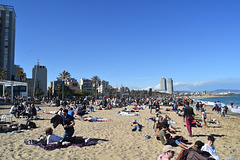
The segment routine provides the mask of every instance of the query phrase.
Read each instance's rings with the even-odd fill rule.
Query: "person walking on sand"
[[[187,129],[190,137],[192,137],[192,130],[191,126],[192,122],[194,119],[194,115],[195,115],[192,107],[189,106],[189,102],[186,102],[185,105],[186,107],[184,109],[183,121],[185,124],[185,117],[186,119]]]

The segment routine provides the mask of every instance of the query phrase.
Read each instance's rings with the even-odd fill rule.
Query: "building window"
[[[8,46],[5,46],[5,48],[8,48]]]
[[[8,42],[8,39],[5,39],[5,42]]]

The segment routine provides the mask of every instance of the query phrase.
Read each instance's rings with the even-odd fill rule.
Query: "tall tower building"
[[[170,95],[171,94],[173,93],[173,82],[172,78],[168,78],[168,82],[167,91]]]
[[[35,89],[37,85],[39,88],[39,89],[43,90],[44,94],[43,96],[47,96],[47,70],[46,66],[40,66],[38,62],[37,66],[36,64],[32,70],[32,80],[33,78]]]
[[[16,18],[15,20],[16,15],[13,6],[4,5],[0,5],[0,67],[4,69],[6,72],[6,77],[4,77],[4,79],[11,80],[13,79],[14,71],[14,66],[15,46],[15,34]]]
[[[160,80],[160,90],[164,92],[166,92],[167,91],[166,80],[163,76]]]

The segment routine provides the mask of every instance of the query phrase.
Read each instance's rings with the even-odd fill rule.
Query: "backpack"
[[[43,145],[47,145],[47,137],[42,135],[40,135],[37,141],[37,142],[42,144]]]
[[[188,150],[181,150],[176,160],[186,160],[187,156]]]

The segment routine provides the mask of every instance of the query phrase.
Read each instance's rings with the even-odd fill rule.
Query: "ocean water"
[[[195,99],[195,101],[201,101],[209,105],[213,105],[216,100],[216,102],[219,101],[223,104],[221,105],[224,106],[226,104],[231,112],[235,113],[239,113],[240,115],[240,94],[235,94],[237,95],[231,95],[216,97],[205,98]],[[234,108],[231,107],[231,102],[233,102]],[[238,106],[238,108],[236,108],[234,107]]]

